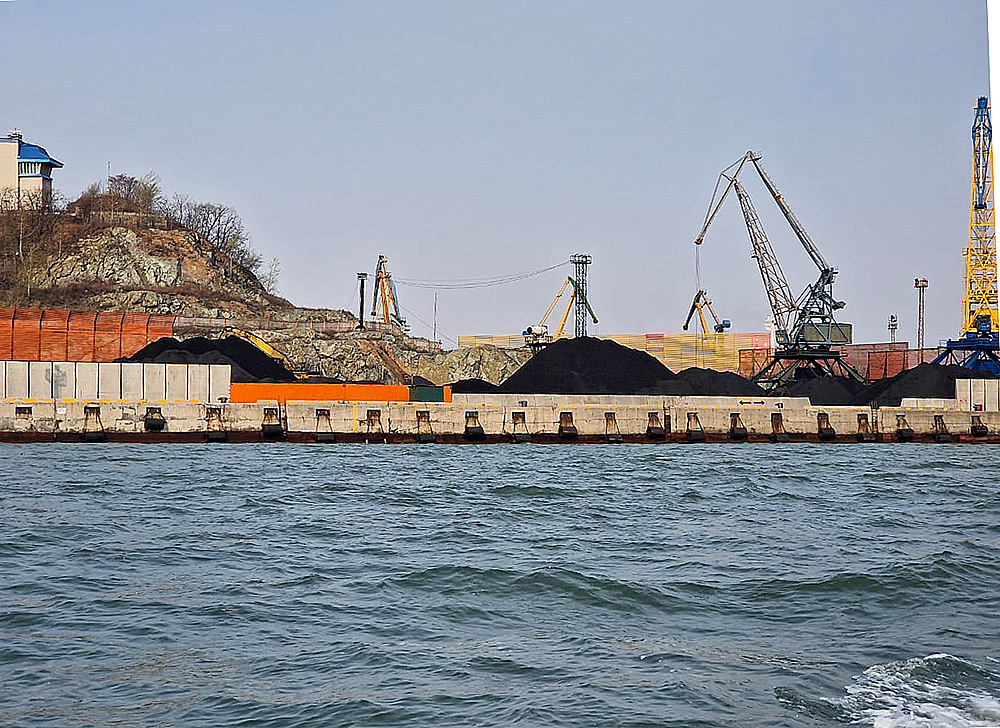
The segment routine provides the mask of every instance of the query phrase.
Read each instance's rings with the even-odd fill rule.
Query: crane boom
[[[837,273],[829,264],[790,208],[780,192],[760,163],[761,155],[757,153],[746,152],[762,180],[778,206],[795,233],[801,244],[819,270],[824,271],[829,270]]]
[[[751,256],[756,259],[764,287],[770,306],[775,327],[776,340],[780,343],[787,343],[790,338],[789,334],[792,318],[797,309],[797,304],[777,257],[764,230],[756,210],[747,192],[738,181],[734,179],[734,185],[743,213],[751,245]]]

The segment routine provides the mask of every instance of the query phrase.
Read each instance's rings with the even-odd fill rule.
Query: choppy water
[[[959,727],[1000,726],[1000,488],[995,447],[958,445],[614,446],[271,446],[6,445],[0,453],[0,726],[800,726]]]

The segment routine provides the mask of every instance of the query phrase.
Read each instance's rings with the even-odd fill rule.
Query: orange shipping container
[[[408,402],[410,395],[409,387],[402,385],[294,383],[234,383],[230,387],[230,401],[237,403],[253,403],[263,400],[275,400],[282,404],[288,401],[349,401]]]
[[[16,311],[14,320],[13,333],[12,359],[19,361],[39,361],[40,350],[41,318],[43,311],[32,309],[20,309]]]
[[[15,313],[15,309],[0,309],[0,361],[5,360],[12,360],[12,355],[13,321]]]
[[[44,310],[41,321],[40,344],[40,361],[65,361],[67,357],[67,346],[69,311],[61,310]]]
[[[124,314],[120,313],[98,313],[95,324],[94,345],[94,360],[101,362],[110,362],[121,356],[122,323]]]

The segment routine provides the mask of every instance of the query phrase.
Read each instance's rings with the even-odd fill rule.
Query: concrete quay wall
[[[0,441],[248,441],[275,440],[346,442],[660,442],[737,441],[762,442],[805,441],[955,441],[1000,442],[1000,412],[974,412],[948,404],[888,408],[812,406],[804,399],[697,397],[532,397],[512,399],[468,395],[453,403],[307,401],[239,403],[182,402],[131,400],[8,399],[0,401]]]

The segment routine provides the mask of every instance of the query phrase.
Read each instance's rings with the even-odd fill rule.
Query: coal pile
[[[155,363],[227,364],[232,367],[231,381],[236,382],[287,382],[296,381],[296,376],[283,365],[248,342],[235,336],[230,336],[222,339],[212,339],[196,337],[180,341],[170,337],[158,339],[126,359],[119,361]]]
[[[546,346],[499,386],[498,393],[551,394],[689,395],[693,393],[692,387],[647,353],[623,346],[613,341],[582,337],[571,339],[563,339]]]
[[[772,396],[803,397],[808,397],[812,405],[852,405],[865,388],[865,384],[847,377],[824,376],[798,379],[773,392]]]
[[[453,393],[466,394],[485,394],[496,393],[499,387],[485,380],[476,378],[472,378],[454,382],[450,385]]]
[[[861,405],[875,404],[881,406],[899,406],[902,398],[955,398],[955,379],[988,378],[996,378],[988,373],[975,371],[956,365],[940,365],[928,363],[923,363],[915,367],[904,371],[894,377],[875,382],[858,394],[854,403]]]
[[[763,396],[767,393],[759,386],[735,373],[695,367],[691,367],[678,373],[677,378],[691,386],[693,394],[703,396]]]

